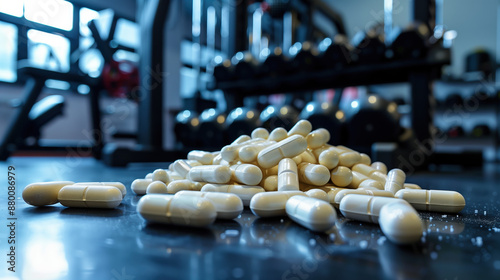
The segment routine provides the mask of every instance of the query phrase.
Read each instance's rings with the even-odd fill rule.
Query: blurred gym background
[[[137,161],[170,161],[193,149],[218,150],[241,134],[248,134],[259,125],[271,129],[281,126],[289,129],[298,119],[309,119],[315,128],[324,127],[331,131],[333,144],[342,144],[367,153],[377,160],[408,169],[444,164],[480,165],[484,162],[498,160],[498,88],[496,81],[500,3],[492,0],[472,4],[468,1],[350,0],[196,0],[170,1],[136,0],[90,1],[34,0],[14,1],[0,0],[0,119],[0,158],[4,160],[13,155],[53,154],[58,153],[99,158],[111,165],[122,165]]]

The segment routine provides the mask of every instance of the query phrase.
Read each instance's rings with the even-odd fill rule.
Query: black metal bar
[[[18,110],[10,124],[2,141],[0,145],[0,160],[6,160],[9,156],[16,148],[18,139],[22,134],[21,132],[24,130],[29,118],[29,113],[36,101],[43,88],[46,79],[30,78],[26,83],[24,93],[23,104]]]
[[[104,41],[98,30],[94,20],[91,20],[88,24],[89,29],[91,30],[92,36],[94,40],[97,45],[97,47],[101,53],[104,59],[104,61],[108,62],[111,61],[113,55],[113,51],[105,39]]]
[[[430,30],[434,30],[435,24],[435,19],[436,5],[435,0],[413,0],[413,21],[416,22],[421,22],[427,24]]]
[[[97,160],[101,158],[102,151],[104,144],[104,137],[101,125],[101,114],[99,102],[99,89],[95,86],[91,86],[89,94],[90,108],[91,119],[92,125],[92,132],[91,134],[94,140],[92,148],[92,153]]]
[[[432,150],[433,146],[432,140],[433,138],[432,130],[433,122],[434,109],[431,105],[431,100],[433,97],[431,86],[432,77],[428,70],[421,72],[410,73],[409,80],[411,87],[411,103],[412,107],[411,114],[411,120],[412,126],[416,139],[429,150]]]

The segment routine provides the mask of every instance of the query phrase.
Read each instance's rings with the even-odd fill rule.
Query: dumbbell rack
[[[290,74],[285,76],[254,78],[220,82],[214,80],[207,86],[212,90],[217,89],[224,90],[228,111],[232,109],[243,105],[244,98],[250,96],[289,92],[295,92],[355,86],[409,82],[411,86],[411,100],[412,108],[411,112],[412,128],[417,139],[421,142],[432,138],[431,128],[433,123],[432,114],[433,110],[431,101],[432,95],[431,82],[440,78],[441,67],[451,63],[451,51],[438,45],[429,50],[427,57],[423,59],[418,59],[391,61],[374,64],[366,64],[349,66],[341,69],[329,69],[310,72],[301,72]]]

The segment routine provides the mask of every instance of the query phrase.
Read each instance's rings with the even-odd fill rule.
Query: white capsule
[[[371,167],[384,174],[387,174],[387,166],[382,162],[373,162],[371,165]]]
[[[360,189],[348,189],[346,190],[342,190],[338,192],[335,196],[334,202],[334,206],[338,208],[341,202],[344,197],[350,194],[354,194],[365,195],[383,197],[389,197],[394,198],[394,194],[390,192],[383,190],[376,190],[376,191]]]
[[[343,190],[349,190],[351,189],[343,188],[335,187],[337,188],[331,188],[331,189],[327,191],[328,199],[329,203],[335,206],[335,198],[338,193],[339,192]],[[338,209],[338,206],[337,207]]]
[[[423,233],[423,224],[417,212],[409,205],[401,203],[391,203],[381,207],[379,218],[379,223],[382,231],[387,237],[391,241],[398,244],[410,244],[419,241]]]
[[[358,164],[354,164],[356,165],[352,166],[352,171],[355,171],[360,173],[368,177],[370,177],[371,174],[378,171],[374,168],[370,166],[365,164],[360,163]]]
[[[360,163],[363,164],[370,165],[371,163],[371,159],[367,154],[361,153],[360,152],[360,156],[361,158]]]
[[[312,130],[312,125],[309,121],[305,120],[299,120],[288,132],[288,137],[292,136],[293,135],[300,135],[304,137],[306,137]]]
[[[358,189],[378,190],[384,190],[384,184],[381,183],[381,182],[371,179],[366,179],[359,184]]]
[[[326,144],[330,139],[330,135],[329,131],[323,128],[321,128],[310,132],[306,137],[306,140],[308,144],[308,148],[313,149],[319,148],[320,147]]]
[[[205,198],[190,196],[178,196],[159,194],[149,194],[142,197],[137,204],[137,211],[141,217],[149,222],[153,222],[186,226],[202,227],[213,223],[217,216],[216,208],[211,201]]]
[[[240,144],[244,142],[248,141],[252,139],[250,136],[246,135],[242,135],[240,136],[231,143],[231,145]]]
[[[330,170],[331,170],[338,166],[339,162],[339,154],[335,151],[331,149],[328,149],[321,152],[318,157],[318,162],[326,167]]]
[[[299,182],[298,175],[297,166],[293,160],[289,158],[284,158],[279,162],[278,171],[278,191],[299,191]]]
[[[278,127],[271,131],[271,132],[267,140],[272,140],[278,142],[287,138],[288,137],[288,133],[287,132],[284,128],[280,127]]]
[[[332,227],[337,219],[337,215],[335,209],[327,202],[317,199],[304,196],[292,196],[286,203],[286,213],[292,220],[305,227],[313,231],[322,232],[326,231]]]
[[[244,206],[248,206],[252,197],[256,194],[264,191],[263,187],[257,186],[237,185],[221,184],[223,185],[211,184],[207,184],[202,187],[201,192],[217,192],[232,193],[237,195],[242,201]]]
[[[351,168],[352,166],[361,162],[361,155],[357,152],[345,152],[339,155],[339,165],[344,166]]]
[[[151,179],[137,179],[133,181],[131,185],[131,189],[134,193],[138,195],[142,195],[146,194],[147,188],[149,184],[153,182]]]
[[[302,158],[301,155],[298,155],[292,158],[292,159],[297,165],[301,163],[302,162]]]
[[[352,173],[350,169],[344,166],[338,166],[331,171],[331,179],[333,183],[333,184],[339,187],[347,187],[352,181]]]
[[[286,158],[291,158],[295,156],[300,154],[305,151],[307,147],[307,143],[304,137],[298,135],[294,135],[266,148],[259,152],[258,157],[258,163],[260,167],[265,168],[269,168],[278,164],[281,159]]]
[[[370,178],[380,182],[381,183],[385,185],[387,181],[388,176],[387,175],[377,171],[374,172],[369,175],[371,176],[367,176]]]
[[[326,167],[322,165],[309,163],[308,162],[304,162],[298,165],[298,173],[300,181],[310,185],[317,186],[321,186],[327,184],[330,179],[330,171]]]
[[[186,179],[184,177],[180,176],[177,172],[173,171],[167,170],[167,173],[170,179],[170,181],[178,180],[182,179]]]
[[[393,170],[389,171],[387,180],[384,186],[384,190],[390,191],[395,194],[398,191],[403,188],[406,177],[405,172],[400,169],[391,169]]]
[[[317,164],[318,162],[316,158],[312,152],[308,150],[305,150],[304,152],[300,154],[301,158],[301,162],[305,162]]]
[[[121,191],[122,195],[122,198],[125,197],[125,196],[127,192],[126,188],[124,184],[120,182],[77,182],[79,183],[75,183],[75,185],[93,185],[108,186],[112,186],[117,188]]]
[[[247,185],[256,185],[260,183],[263,177],[262,172],[260,168],[254,165],[250,164],[237,164],[239,165],[234,165],[230,167],[232,174],[231,179],[236,182]]]
[[[181,179],[183,180],[178,180],[170,182],[167,186],[167,193],[172,194],[174,194],[178,192],[183,190],[190,191],[200,191],[204,184],[202,184],[199,182],[194,182],[190,180],[186,179]]]
[[[306,190],[305,194],[310,197],[318,199],[325,201],[329,203],[329,200],[328,195],[324,190],[320,189],[311,189],[307,191]]]
[[[297,195],[306,196],[306,194],[300,191],[285,191],[281,192],[265,192],[259,193],[252,197],[250,204],[250,208],[254,215],[261,217],[268,217],[285,216],[286,214],[285,208],[287,200],[291,197]]]
[[[70,207],[97,208],[115,208],[122,202],[122,193],[118,188],[111,186],[89,185],[70,185],[62,187],[58,194],[58,200],[63,206]]]
[[[267,139],[269,137],[269,133],[267,129],[263,128],[260,127],[253,130],[251,134],[251,138],[254,139],[258,138]]]
[[[189,160],[185,160],[191,167],[203,165],[202,163],[196,160],[191,160],[187,159]]]
[[[199,162],[204,165],[207,165],[212,164],[212,163],[214,156],[212,153],[204,151],[197,150],[193,150],[188,153],[187,158],[190,160],[195,160]]]
[[[182,178],[186,178],[187,175],[191,168],[191,166],[184,160],[176,160],[175,162],[174,160],[173,167],[174,171],[179,174]]]
[[[217,214],[217,219],[235,219],[240,215],[243,210],[243,204],[241,199],[237,195],[230,193],[200,192],[202,191],[180,191],[175,194],[175,196],[189,196],[200,197],[205,198],[211,201],[215,207]]]
[[[276,141],[267,141],[260,143],[256,144],[252,144],[246,145],[242,147],[238,150],[238,156],[241,161],[246,162],[253,162],[257,160],[257,157],[260,151],[276,143]]]
[[[405,183],[404,185],[404,189],[421,189],[421,187],[419,185],[411,183]]]
[[[266,140],[258,138],[257,139],[253,139],[237,144],[233,144],[225,146],[222,148],[220,154],[223,160],[225,160],[229,162],[237,161],[238,159],[239,150],[243,147],[247,145],[252,145],[260,143],[266,142]]]
[[[360,173],[355,171],[351,171],[352,175],[352,180],[350,184],[349,183],[348,188],[355,189],[357,189],[362,182],[369,179],[369,178],[364,175]]]
[[[42,182],[29,184],[23,191],[22,194],[23,200],[27,203],[34,206],[43,206],[50,205],[54,204],[58,202],[58,194],[61,188],[68,185],[72,185],[75,183],[71,181],[54,181],[50,182]]]
[[[148,173],[145,177],[145,179],[152,179],[153,173]]]
[[[160,181],[166,184],[168,184],[170,181],[171,180],[166,170],[162,169],[157,169],[153,172],[152,181]]]
[[[278,189],[278,176],[276,175],[272,175],[265,177],[262,182],[261,185],[265,190],[266,191],[277,191]]]
[[[220,154],[216,155],[213,159],[212,164],[215,165],[220,165],[220,164],[222,160],[222,158]]]
[[[457,213],[461,211],[465,206],[465,200],[463,196],[459,193],[455,191],[437,190],[409,189],[401,189],[394,195],[397,197],[405,200],[411,204],[416,210],[424,211],[428,211],[450,213]]]
[[[378,221],[380,210],[384,205],[395,202],[404,203],[409,204],[405,201],[401,199],[397,198],[374,196],[365,195],[357,194],[349,194],[342,198],[340,202],[339,208],[343,215],[347,218],[364,222],[378,223]]]
[[[278,175],[279,165],[278,163],[277,165],[273,166],[274,167],[264,169],[262,170],[263,172],[263,176],[268,177],[266,176]]]
[[[160,181],[152,181],[148,186],[146,190],[146,194],[151,194],[155,193],[160,194],[164,194],[168,193],[167,186],[164,182]]]
[[[202,182],[215,183],[223,184],[229,182],[231,178],[231,172],[230,168],[226,166],[216,165],[204,165],[202,166],[198,166],[191,168],[188,174],[188,179],[192,181]]]

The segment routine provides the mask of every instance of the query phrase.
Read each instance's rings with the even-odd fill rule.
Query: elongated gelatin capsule
[[[405,183],[404,185],[404,189],[421,189],[421,187],[419,185],[411,183]]]
[[[404,188],[404,184],[406,177],[405,172],[400,169],[393,169],[388,173],[387,177],[388,176],[386,183],[384,187],[385,190],[390,191],[395,194],[398,191]]]
[[[304,137],[306,137],[312,130],[312,125],[309,121],[305,120],[300,120],[288,131],[288,135],[289,137],[293,135],[300,135]]]
[[[369,178],[364,175],[360,173],[355,171],[351,171],[352,176],[352,180],[348,187],[353,189],[357,189],[361,183]]]
[[[409,189],[400,189],[394,196],[400,198],[408,202],[417,210],[424,211],[428,211],[450,213],[457,213],[461,211],[465,206],[465,200],[463,196],[459,193],[455,191],[439,190],[410,189]]]
[[[237,164],[239,165],[234,165],[230,167],[232,174],[231,179],[236,182],[247,185],[256,185],[260,183],[263,177],[262,172],[260,168],[254,165],[250,164]]]
[[[142,195],[146,194],[147,188],[149,184],[153,182],[151,179],[137,179],[133,181],[131,185],[131,190],[138,195]]]
[[[378,221],[380,210],[384,205],[395,202],[404,203],[409,204],[405,201],[401,199],[397,198],[385,197],[373,196],[357,194],[349,194],[344,197],[340,202],[339,208],[342,214],[347,218],[364,222],[378,223]]]
[[[160,181],[166,184],[168,184],[169,183],[171,179],[166,170],[162,169],[156,169],[153,173],[152,178],[151,176],[152,181]]]
[[[259,186],[236,185],[224,184],[207,184],[202,187],[201,192],[216,192],[231,193],[235,194],[240,197],[242,201],[244,206],[248,206],[252,197],[258,193],[264,192],[263,188]]]
[[[360,154],[360,158],[361,156],[360,163],[363,164],[370,165],[371,163],[371,159],[367,154],[361,153]]]
[[[418,214],[412,206],[402,203],[391,203],[381,207],[379,218],[379,222],[382,232],[386,235],[388,239],[397,244],[410,244],[419,241],[423,233],[423,224]]]
[[[387,174],[387,166],[382,162],[373,162],[371,165],[371,167],[384,174]]]
[[[252,144],[246,145],[240,148],[238,152],[238,156],[241,161],[246,162],[253,162],[257,160],[257,157],[260,151],[276,143],[276,141],[267,141],[260,143],[256,144]]]
[[[183,190],[192,191],[200,191],[204,184],[200,182],[194,182],[187,179],[182,179],[184,180],[178,180],[170,182],[167,186],[167,193],[174,194],[178,192]]]
[[[326,184],[330,179],[330,174],[329,170],[325,166],[317,164],[307,163],[309,162],[304,162],[298,165],[298,173],[300,181],[314,186],[322,186]]]
[[[259,138],[263,139],[267,139],[269,137],[269,133],[267,129],[260,127],[255,129],[254,129],[251,134],[251,138],[254,139]]]
[[[248,141],[252,139],[250,136],[246,135],[242,135],[240,136],[231,143],[231,145],[241,144],[242,143]]]
[[[352,181],[352,173],[350,169],[344,166],[338,166],[331,171],[331,179],[334,185],[338,186],[339,187],[347,187]]]
[[[312,152],[308,150],[305,150],[304,152],[300,154],[301,158],[301,162],[305,162],[317,164],[318,162],[316,158]]]
[[[271,175],[266,177],[262,180],[261,185],[265,190],[266,191],[277,191],[278,187],[278,176],[276,175]]]
[[[388,191],[382,190],[375,190],[377,191],[358,189],[349,189],[347,190],[343,190],[339,191],[336,195],[333,203],[335,207],[339,207],[341,200],[346,196],[350,194],[356,194],[374,196],[385,197],[389,197],[394,198],[394,194]]]
[[[179,174],[182,178],[186,178],[187,175],[191,167],[185,160],[177,160],[173,162],[173,171],[174,171]]]
[[[211,201],[205,198],[193,196],[181,196],[158,194],[149,194],[142,197],[137,204],[137,211],[143,219],[149,222],[153,222],[186,226],[201,227],[206,226],[213,223],[217,216],[216,208]]]
[[[75,184],[71,181],[53,181],[51,182],[41,182],[29,184],[23,191],[22,194],[23,200],[27,203],[34,206],[43,206],[50,205],[54,204],[58,202],[58,194],[61,188],[65,186]]]
[[[237,195],[230,193],[207,192],[195,191],[180,191],[175,194],[175,196],[189,196],[200,197],[205,198],[211,201],[215,207],[217,214],[217,219],[235,219],[240,215],[243,210],[243,203],[241,199]]]
[[[306,190],[305,194],[310,197],[313,198],[319,199],[324,201],[329,202],[328,194],[323,190],[321,189],[311,189],[307,191]]]
[[[204,151],[197,150],[193,150],[189,152],[187,156],[188,160],[195,160],[199,162],[204,165],[207,165],[212,164],[212,163],[214,156],[212,153]]]
[[[190,169],[187,179],[194,181],[201,182],[216,183],[223,184],[229,182],[231,178],[231,171],[228,166],[214,165],[204,165],[202,166],[197,166]]]
[[[330,170],[331,170],[338,166],[339,162],[339,154],[333,150],[329,149],[328,149],[321,152],[318,157],[318,162],[326,167]]]
[[[321,128],[310,132],[306,137],[306,140],[310,149],[315,149],[320,147],[326,144],[330,139],[330,135],[329,131],[323,128]]]
[[[168,193],[167,186],[164,182],[160,181],[152,181],[148,186],[146,190],[146,194],[164,194]]]
[[[286,214],[285,208],[287,200],[291,197],[297,195],[306,196],[306,194],[300,191],[284,191],[282,192],[265,192],[259,193],[252,197],[250,204],[250,208],[253,213],[257,216],[262,217],[268,217],[285,216]]]
[[[238,154],[240,149],[245,146],[250,145],[266,142],[266,140],[259,138],[255,139],[252,139],[238,144],[234,144],[228,145],[223,147],[220,153],[221,157],[225,160],[229,162],[232,162],[238,160]]]
[[[271,131],[271,132],[267,140],[277,141],[278,142],[287,138],[288,136],[287,130],[281,127],[278,127]]]
[[[278,191],[299,191],[299,182],[298,175],[297,166],[293,160],[289,158],[284,158],[279,162],[278,171]]]
[[[359,184],[358,189],[378,190],[384,190],[384,186],[381,182],[371,179],[366,179]]]
[[[294,196],[286,201],[286,213],[292,220],[305,227],[313,231],[322,232],[327,230],[334,226],[337,216],[335,209],[327,202],[317,199],[304,196]]]
[[[107,186],[91,185],[87,186],[83,185],[70,185],[62,188],[61,189],[58,194],[58,200],[63,206],[70,207],[99,208],[115,208],[122,202],[122,193],[118,188],[111,186]]]
[[[121,191],[122,195],[124,198],[127,192],[126,188],[123,183],[119,182],[77,182],[79,183],[75,183],[75,185],[95,185],[108,186],[112,186],[117,188]]]
[[[262,168],[269,168],[278,164],[282,158],[291,158],[295,156],[300,154],[305,151],[307,147],[307,143],[304,137],[297,135],[293,135],[279,142],[260,151],[257,158],[259,166]]]

